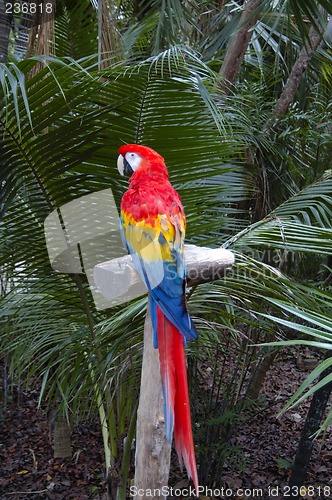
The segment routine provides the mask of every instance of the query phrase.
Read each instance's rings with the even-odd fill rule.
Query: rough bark
[[[315,27],[311,26],[309,33],[308,40],[301,50],[288,78],[281,94],[273,109],[271,118],[268,121],[265,126],[265,131],[270,131],[277,122],[279,118],[285,115],[290,105],[295,100],[296,94],[302,79],[303,75],[309,64],[315,52],[319,46],[322,40],[322,32],[317,32]]]
[[[250,381],[248,389],[246,396],[249,399],[253,400],[257,400],[264,382],[266,375],[268,371],[271,367],[278,352],[279,351],[275,350],[265,356],[263,360],[258,364],[254,373]]]
[[[54,454],[54,458],[64,458],[71,457],[72,453],[71,442],[71,429],[69,424],[66,418],[60,415],[56,415],[54,421],[53,444]]]
[[[239,22],[240,29],[236,32],[229,45],[220,72],[222,78],[219,84],[219,88],[227,95],[229,94],[243,60],[246,51],[253,34],[252,28],[256,24],[260,11],[260,7],[264,0],[249,0],[244,4],[244,9]]]
[[[111,65],[111,61],[121,61],[123,57],[121,40],[118,28],[117,15],[117,9],[114,2],[107,0],[98,0],[98,46],[99,68],[102,69],[109,67]]]
[[[144,492],[143,497],[141,493],[135,496],[135,500],[148,500],[151,496],[146,496],[148,490],[154,489],[156,493],[152,496],[157,500],[168,497],[161,492],[159,496],[157,490],[168,485],[171,449],[171,445],[166,441],[164,433],[164,419],[163,402],[158,350],[153,348],[153,332],[150,314],[148,310],[146,318],[144,332],[144,346],[140,397],[137,418],[137,431],[135,465],[135,484],[136,488]]]
[[[35,14],[35,19],[31,20],[31,26],[29,29],[29,39],[27,47],[26,56],[27,57],[42,55],[47,56],[51,56],[55,54],[55,43],[54,39],[55,35],[54,30],[54,19],[53,15],[47,14],[45,7],[41,14]],[[47,62],[45,59],[45,62],[39,61],[33,68],[30,74],[31,78],[46,66]],[[56,0],[43,0],[43,4],[52,3],[52,13],[55,13]]]
[[[332,382],[329,382],[315,392],[312,398],[298,446],[289,481],[289,485],[291,489],[289,498],[296,499],[302,498],[299,493],[299,488],[304,485],[307,471],[314,445],[314,440],[313,436],[318,430],[326,409],[327,405],[332,389]],[[319,378],[321,380],[328,375],[332,373],[332,366],[331,366],[324,370]]]
[[[6,62],[8,58],[8,54],[9,36],[13,18],[13,14],[7,14],[5,7],[5,0],[0,0],[0,63]]]

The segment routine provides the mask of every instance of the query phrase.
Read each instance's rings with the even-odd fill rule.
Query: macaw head
[[[144,172],[154,174],[152,173],[162,172],[167,175],[167,169],[163,158],[154,150],[148,147],[136,144],[128,144],[120,147],[118,151],[119,155],[117,162],[117,167],[121,176],[126,175],[130,177],[136,172]]]

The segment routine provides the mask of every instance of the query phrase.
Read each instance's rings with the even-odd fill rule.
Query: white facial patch
[[[125,158],[129,164],[133,171],[135,171],[139,166],[141,161],[141,157],[137,154],[133,152],[128,152],[125,154]]]

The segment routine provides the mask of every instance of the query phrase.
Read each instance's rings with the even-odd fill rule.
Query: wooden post
[[[148,490],[154,489],[153,496],[154,499],[160,499],[167,498],[167,495],[162,493],[162,487],[168,484],[171,449],[171,444],[166,441],[164,431],[164,418],[162,388],[158,350],[153,347],[153,331],[149,308],[148,308],[145,322],[144,333],[144,344],[140,395],[137,418],[135,466],[135,485],[137,493],[134,498],[138,500],[147,498],[151,499],[151,496],[146,496]]]
[[[150,314],[148,309],[144,329],[144,342],[141,387],[137,420],[135,467],[135,488],[132,492],[137,500],[163,499],[167,497],[167,489],[170,464],[171,446],[166,440],[164,432],[164,422],[163,401],[158,350],[153,348],[153,334]],[[114,305],[127,301],[143,294],[146,290],[131,261],[130,256],[125,256],[94,266],[94,280],[99,292]],[[186,263],[186,275],[188,286],[208,282],[222,278],[226,271],[231,268],[234,261],[234,255],[229,251],[221,248],[213,249],[188,245],[185,247]]]

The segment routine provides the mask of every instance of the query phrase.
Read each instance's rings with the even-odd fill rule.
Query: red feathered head
[[[167,171],[163,157],[159,155],[156,151],[146,146],[135,144],[128,144],[120,147],[118,151],[119,155],[117,162],[117,167],[121,175],[126,175],[130,176],[139,170],[150,172],[161,169],[167,173]]]

